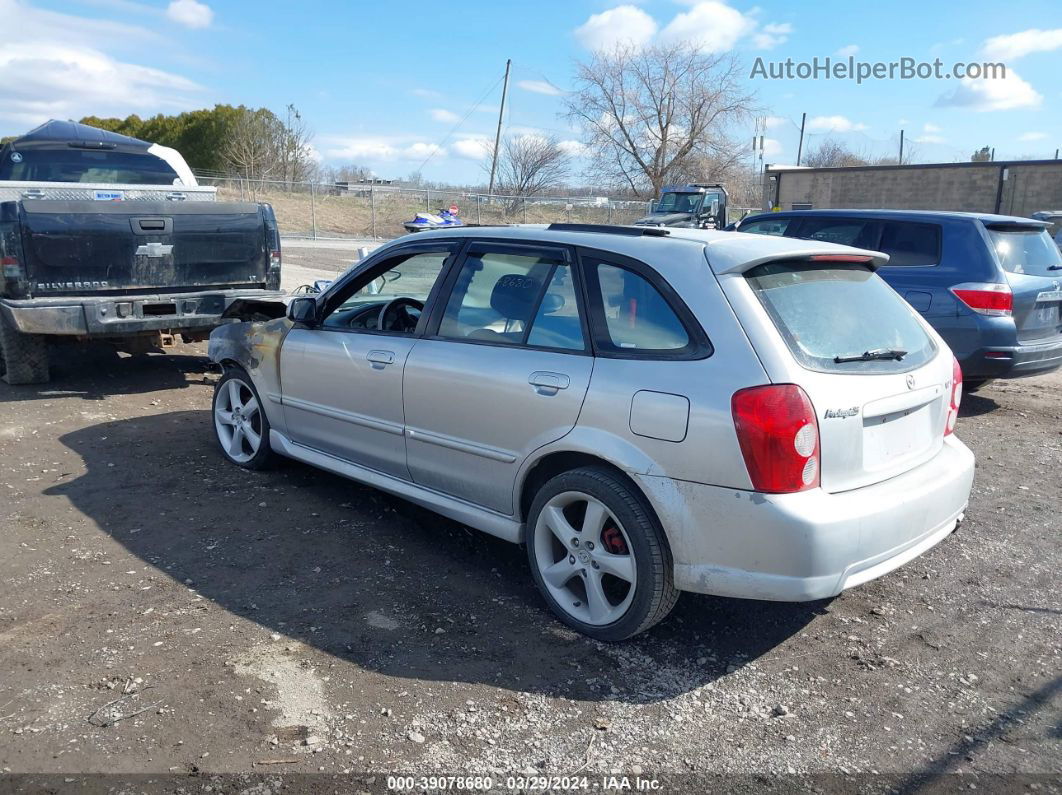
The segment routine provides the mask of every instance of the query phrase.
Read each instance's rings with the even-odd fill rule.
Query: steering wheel
[[[390,331],[411,332],[416,329],[417,321],[407,309],[414,308],[419,312],[423,311],[424,303],[418,299],[401,296],[393,299],[385,304],[380,311],[377,322],[377,329],[381,331]],[[391,328],[392,323],[401,323],[400,328]]]

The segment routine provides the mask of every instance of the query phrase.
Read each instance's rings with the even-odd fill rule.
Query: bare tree
[[[272,177],[276,165],[275,158],[275,143],[279,121],[272,112],[264,108],[252,110],[241,106],[223,146],[223,157],[229,168],[241,176],[251,179],[264,179]]]
[[[730,137],[739,123],[747,120],[753,110],[753,97],[744,90],[744,76],[738,60],[730,55],[709,55],[688,44],[669,44],[639,49],[628,45],[594,55],[590,61],[578,64],[574,91],[567,96],[567,118],[581,126],[592,157],[591,173],[597,180],[631,189],[639,196],[658,195],[662,186],[691,171],[691,163],[708,158],[728,159],[743,150]]]
[[[831,138],[826,138],[815,148],[809,150],[804,160],[804,165],[814,168],[858,166],[869,164],[869,159],[855,152],[844,144]]]
[[[274,128],[275,136],[275,151],[276,163],[280,178],[289,183],[304,181],[312,177],[316,165],[311,144],[313,136],[298,110],[292,103],[286,106],[286,119]]]
[[[570,167],[570,158],[555,138],[531,134],[506,137],[502,142],[498,158],[496,182],[499,192],[522,198],[538,195],[548,188],[559,186],[567,179]],[[486,173],[490,173],[490,164],[493,157],[493,143],[487,145],[488,152],[484,167]]]
[[[311,145],[312,135],[295,106],[288,104],[286,117],[283,121],[267,108],[251,109],[240,107],[223,148],[223,157],[231,170],[249,179],[272,179],[292,183],[312,178],[316,170],[316,163]]]

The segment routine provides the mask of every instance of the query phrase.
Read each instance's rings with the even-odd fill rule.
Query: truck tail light
[[[949,404],[944,433],[944,437],[953,433],[957,420],[959,408],[961,402],[963,378],[961,369],[957,360],[953,355],[953,363],[952,384],[949,396]]]
[[[1013,308],[1013,295],[1009,285],[996,283],[966,283],[953,286],[950,290],[962,303],[975,312],[989,316],[1011,316]]]
[[[732,413],[741,450],[753,487],[757,491],[771,493],[792,493],[814,488],[820,485],[820,457],[819,430],[813,406],[803,389],[793,384],[759,386],[740,390],[732,396]]]

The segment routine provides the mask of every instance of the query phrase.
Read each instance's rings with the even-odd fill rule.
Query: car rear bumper
[[[982,348],[960,362],[965,378],[1014,378],[1042,374],[1056,369],[1062,366],[1062,337],[1056,337],[1040,343],[1030,343],[1014,346],[997,346]]]
[[[164,331],[208,331],[222,323],[221,315],[232,302],[240,298],[273,299],[283,296],[280,292],[258,289],[232,289],[169,294],[92,296],[0,300],[0,311],[9,324],[19,331],[27,334],[86,337],[112,337]]]
[[[789,495],[770,495],[645,476],[638,478],[666,528],[675,560],[675,585],[681,590],[743,598],[783,601],[807,601],[833,597],[848,588],[879,577],[920,555],[954,531],[966,508],[974,474],[974,456],[962,442],[950,435],[936,458],[885,482],[833,495],[820,489]]]

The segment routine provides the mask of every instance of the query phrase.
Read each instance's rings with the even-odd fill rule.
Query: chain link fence
[[[216,186],[218,201],[247,201],[266,202],[272,205],[283,237],[322,239],[388,239],[404,234],[403,223],[412,220],[420,212],[436,213],[439,209],[457,206],[460,218],[468,224],[554,223],[629,224],[649,211],[649,202],[617,200],[606,197],[525,197],[472,193],[454,189],[415,189],[376,185],[343,185],[315,182],[288,182],[197,176],[200,185]]]

